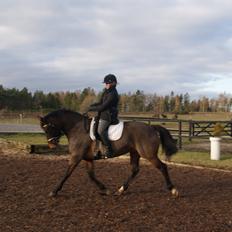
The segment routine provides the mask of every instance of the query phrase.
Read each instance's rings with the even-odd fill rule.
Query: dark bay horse
[[[61,190],[63,185],[76,167],[82,160],[85,160],[88,174],[91,180],[98,186],[102,193],[109,194],[109,190],[96,178],[94,170],[94,156],[95,142],[92,141],[86,128],[90,126],[91,119],[79,113],[68,110],[62,109],[50,113],[43,117],[40,117],[40,125],[46,134],[49,147],[55,147],[59,144],[59,139],[63,134],[67,136],[69,145],[69,149],[71,156],[68,167],[64,175],[53,190],[49,195],[54,197]],[[112,146],[115,156],[119,156],[126,153],[130,153],[130,162],[132,169],[132,173],[125,182],[118,190],[115,194],[120,195],[128,188],[130,183],[139,172],[139,161],[141,156],[151,162],[154,166],[160,170],[164,177],[168,189],[174,196],[178,196],[178,192],[172,183],[169,176],[166,164],[161,161],[157,155],[160,143],[161,143],[166,156],[169,157],[177,152],[176,142],[175,141],[170,134],[168,130],[161,126],[150,126],[141,122],[132,121],[124,123],[124,130],[121,138],[117,141],[112,141]]]

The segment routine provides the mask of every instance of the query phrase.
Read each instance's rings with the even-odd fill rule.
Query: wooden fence
[[[208,138],[213,135],[213,131],[216,124],[220,123],[224,130],[222,137],[226,139],[232,139],[232,121],[208,121],[186,120],[172,119],[162,118],[164,119],[159,118],[126,116],[120,116],[120,119],[127,121],[139,121],[147,123],[150,125],[155,124],[161,125],[168,129],[174,137],[178,139],[178,145],[181,150],[182,147],[183,139],[186,138],[190,141],[195,138]],[[40,128],[36,128],[32,129],[31,128],[30,125],[21,124],[21,130],[19,127],[18,133],[40,133],[42,132]],[[8,130],[0,131],[0,133],[17,133],[17,127],[15,131]],[[13,113],[11,116],[15,116]],[[32,116],[35,117],[36,114]],[[31,125],[32,127],[36,125]],[[22,116],[26,117],[25,115]]]
[[[182,146],[183,138],[188,138],[189,141],[192,141],[192,139],[197,138],[208,138],[213,135],[214,128],[217,123],[220,123],[221,125],[224,129],[222,138],[223,137],[227,139],[231,139],[232,137],[232,121],[203,121],[189,120],[167,119],[154,118],[144,117],[130,117],[124,116],[119,118],[125,121],[139,121],[144,122],[150,124],[148,125],[157,124],[162,125],[169,130],[174,137],[178,139],[178,145],[181,150]]]

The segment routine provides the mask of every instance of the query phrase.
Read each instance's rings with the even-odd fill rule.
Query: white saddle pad
[[[119,140],[121,138],[124,126],[124,122],[123,121],[119,121],[119,123],[115,125],[110,125],[108,131],[108,135],[110,140],[113,141]],[[93,130],[95,121],[95,118],[93,118],[91,122],[90,129],[90,137],[92,140],[96,140]]]

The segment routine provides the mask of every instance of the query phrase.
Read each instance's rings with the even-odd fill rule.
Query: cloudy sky
[[[116,75],[120,84],[118,88],[119,92],[133,92],[138,89],[148,93],[168,94],[172,91],[176,93],[188,93],[193,97],[210,96],[217,96],[220,92],[232,93],[232,0],[105,0],[0,0],[0,84],[7,88],[15,87],[19,89],[26,87],[31,91],[40,90],[47,91],[68,91],[80,90],[86,87],[91,87],[98,91],[103,88],[102,81],[105,74],[112,73]]]

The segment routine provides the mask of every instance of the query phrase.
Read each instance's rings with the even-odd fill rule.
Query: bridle
[[[59,139],[62,134],[62,130],[61,133],[57,136],[52,137],[47,139],[48,142],[52,143],[53,142],[57,143]],[[51,127],[56,128],[53,124],[49,123],[44,125],[41,127],[46,128]]]
[[[66,133],[63,132],[63,130],[59,129],[59,135],[53,137],[47,138],[47,142],[50,143],[58,143],[59,140],[62,135]],[[88,122],[89,118],[88,116],[88,112],[84,113],[83,115],[84,119],[83,117],[84,128],[87,133],[89,132],[90,126]],[[49,122],[49,123],[42,125],[42,128],[46,129],[47,128],[51,127],[56,129],[58,132],[58,129],[53,124]]]

